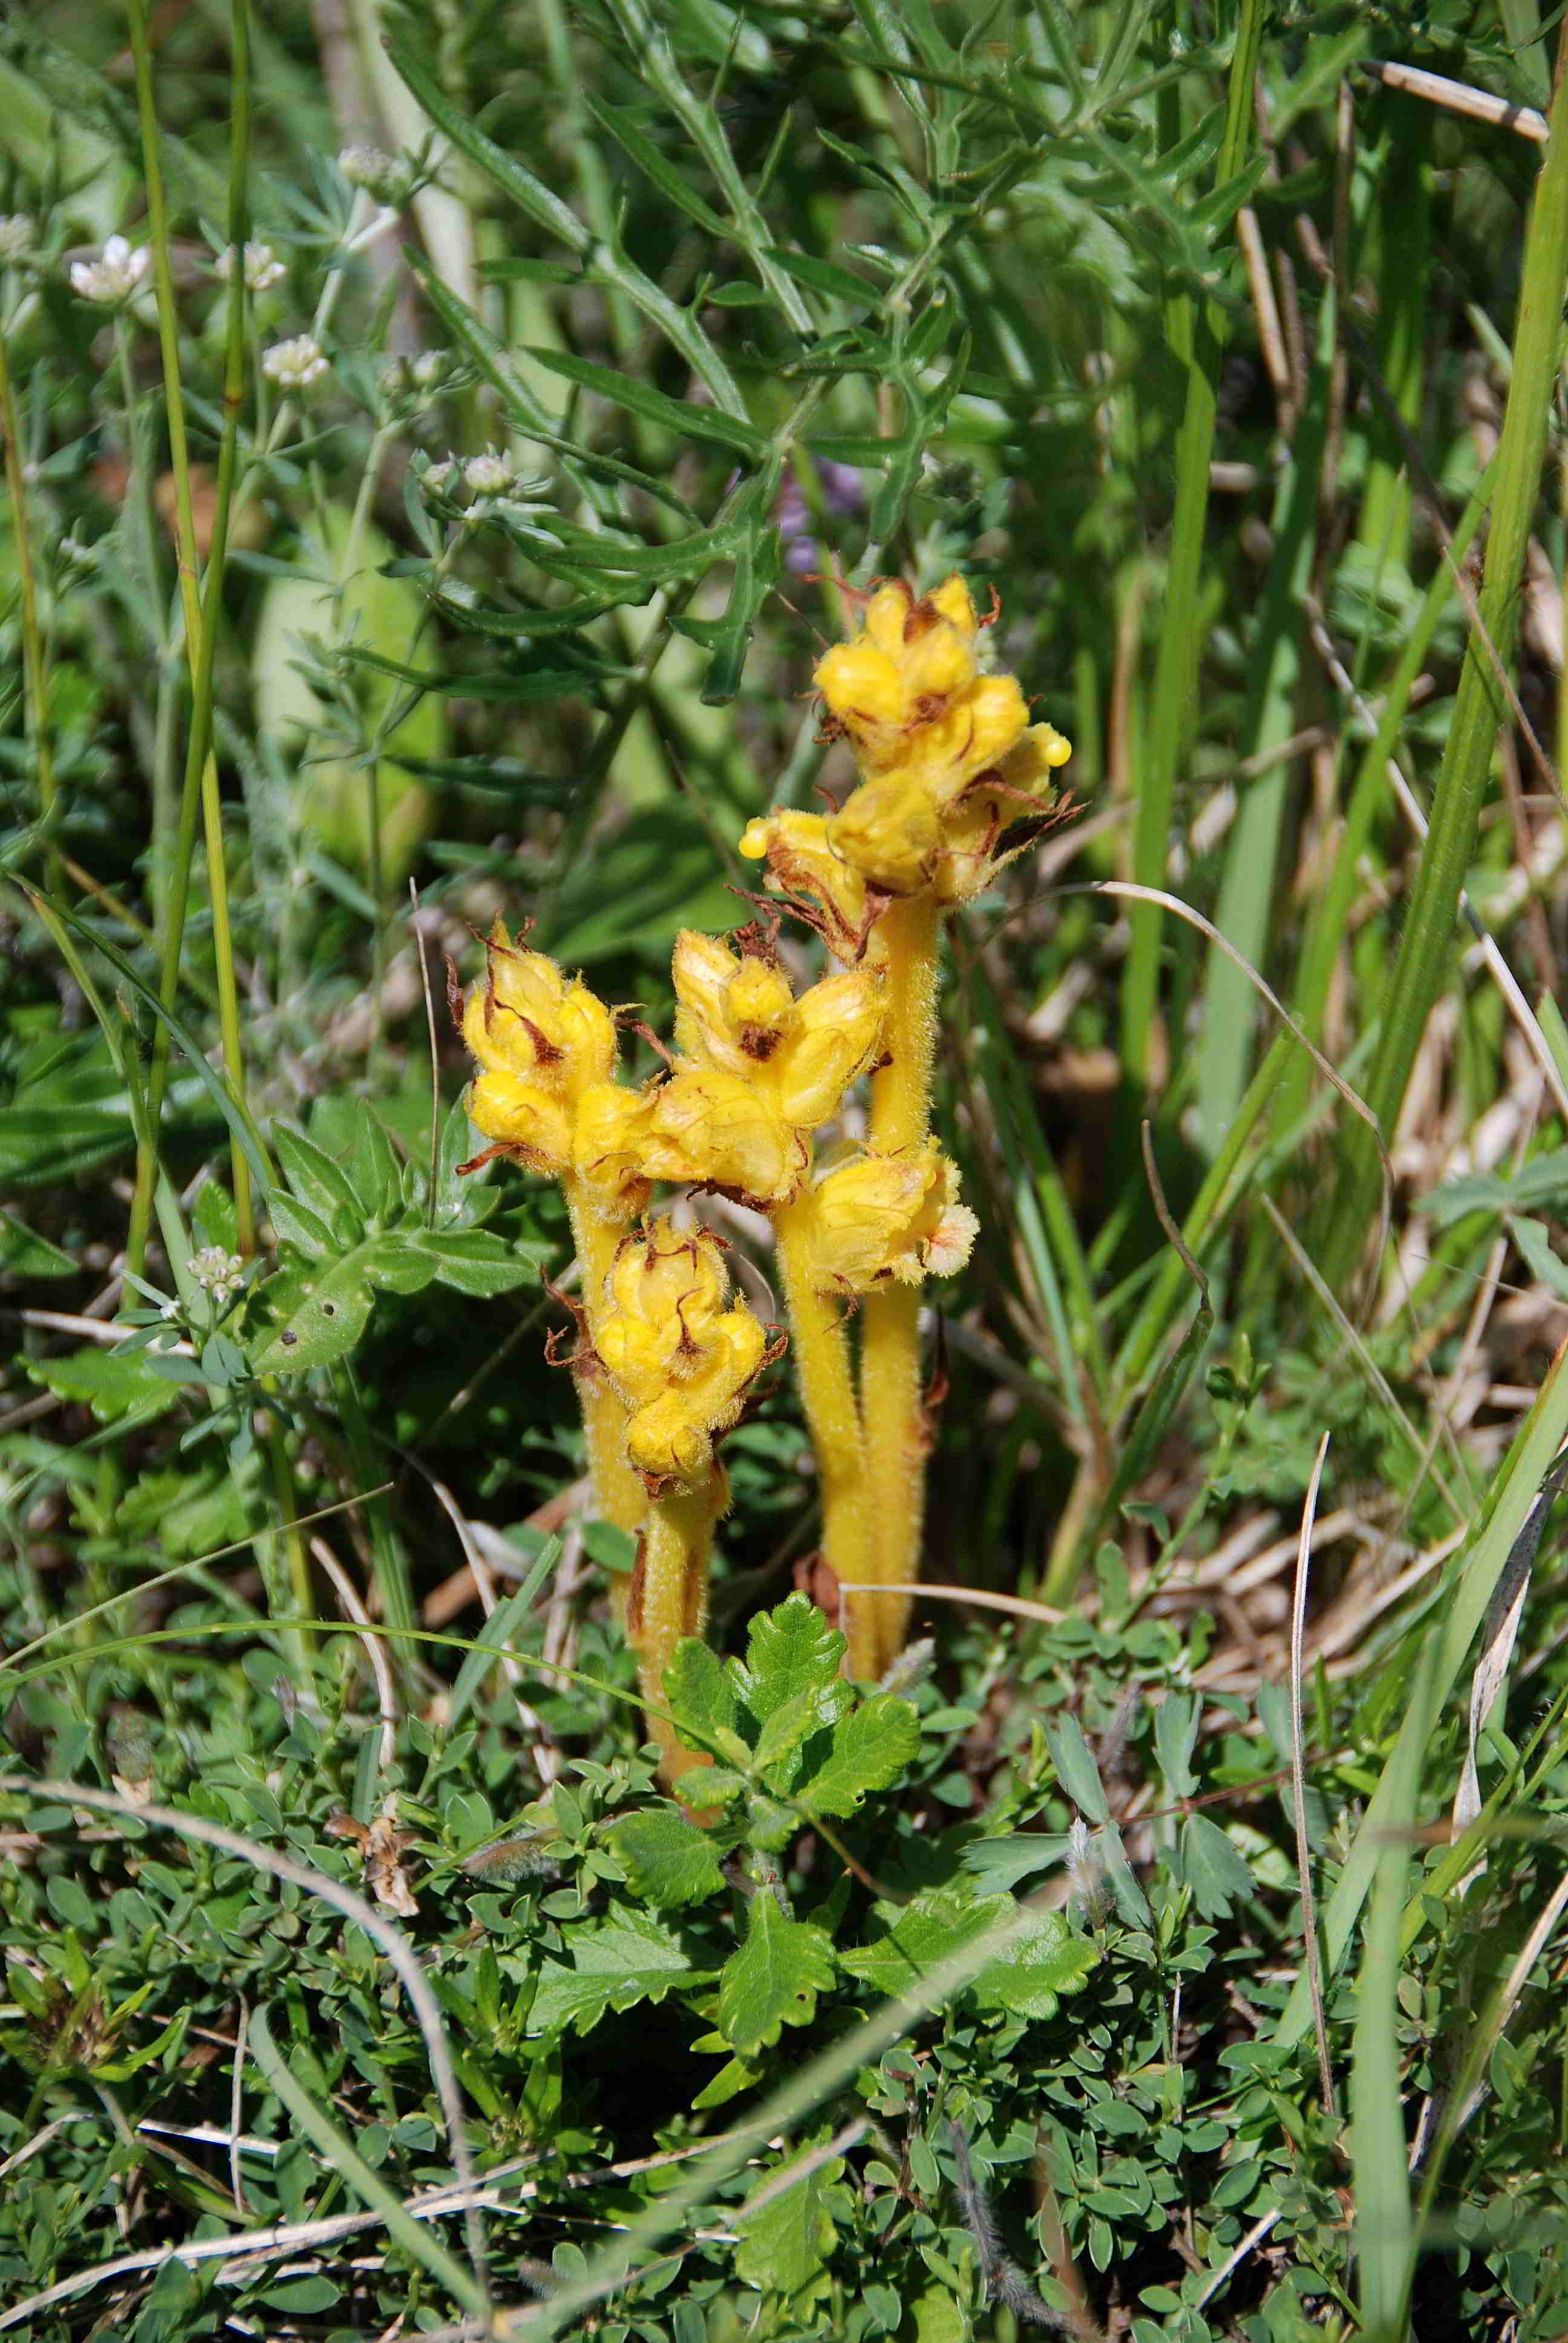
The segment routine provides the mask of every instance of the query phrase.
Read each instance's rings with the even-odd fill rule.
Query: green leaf
[[[681,1640],[666,1669],[663,1683],[665,1701],[677,1720],[678,1728],[689,1726],[704,1738],[694,1738],[682,1730],[681,1738],[688,1748],[703,1749],[720,1734],[733,1729],[737,1713],[736,1694],[729,1671],[709,1645],[695,1638]]]
[[[1060,1785],[1090,1823],[1101,1825],[1109,1821],[1109,1808],[1093,1756],[1077,1720],[1065,1715],[1046,1726],[1046,1737]]]
[[[1006,1919],[1014,1908],[1010,1899],[1000,1896],[975,1898],[955,1889],[929,1892],[893,1915],[881,1935],[862,1947],[839,1955],[841,1967],[889,1999],[912,1990],[933,1966],[957,1956]]]
[[[548,1538],[529,1568],[524,1582],[497,1605],[479,1632],[474,1648],[466,1654],[448,1697],[442,1730],[447,1744],[458,1728],[497,1659],[525,1627],[534,1602],[545,1580],[558,1561],[561,1549],[559,1538]]]
[[[309,1258],[320,1258],[338,1251],[327,1224],[297,1198],[277,1189],[268,1200],[267,1213],[277,1237],[296,1246]]]
[[[814,2017],[818,1994],[830,1987],[834,1974],[833,1948],[827,1932],[812,1924],[786,1918],[771,1892],[760,1888],[751,1899],[747,1941],[727,1960],[719,1978],[719,2026],[734,2049],[743,2055],[776,2042],[784,2025],[805,2025]]]
[[[674,1986],[709,1983],[711,1973],[697,1970],[677,1935],[649,1913],[626,1908],[612,1917],[566,1931],[569,1966],[553,1958],[544,1960],[528,2021],[533,2034],[590,2029],[609,2010],[624,2010],[644,2001],[658,2002]]]
[[[284,1322],[252,1354],[252,1369],[257,1375],[302,1372],[334,1362],[352,1352],[367,1324],[375,1302],[367,1279],[368,1244],[355,1249],[317,1277],[296,1276],[289,1272],[261,1290],[271,1300],[275,1284],[288,1312]]]
[[[314,1212],[328,1223],[340,1207],[349,1214],[357,1227],[363,1227],[364,1213],[353,1185],[344,1169],[295,1124],[277,1119],[272,1126],[273,1143],[291,1189]]]
[[[824,2163],[788,2187],[777,2187],[789,2157],[762,2179],[737,2217],[739,2236],[734,2266],[738,2278],[765,2293],[789,2298],[799,2313],[829,2285],[826,2265],[835,2239],[834,2208],[843,2192],[833,2187],[843,2169],[841,2158]],[[764,2198],[754,2212],[748,2207],[757,2198]]]
[[[537,364],[586,389],[601,395],[656,427],[722,446],[735,453],[757,458],[767,453],[769,444],[768,434],[743,419],[716,408],[677,400],[653,388],[650,385],[562,351],[535,347],[527,353]]]
[[[635,1893],[659,1909],[673,1908],[717,1895],[724,1885],[717,1848],[708,1834],[678,1814],[667,1809],[626,1816],[608,1832],[609,1845]]]
[[[135,1413],[144,1416],[160,1413],[176,1404],[179,1394],[173,1382],[157,1374],[145,1351],[119,1354],[90,1347],[61,1357],[22,1361],[28,1376],[67,1401],[86,1404],[99,1423],[114,1423]]]
[[[393,41],[386,45],[392,64],[431,121],[515,203],[548,234],[553,234],[581,257],[587,257],[593,240],[588,229],[547,186],[491,139],[447,98],[430,63],[406,44]]]
[[[1074,1935],[1063,1915],[1055,1911],[1038,1911],[1025,1908],[1017,1927],[996,1959],[980,1970],[970,1989],[980,2006],[1040,2022],[1055,2016],[1061,1998],[1081,1990],[1101,1957],[1093,1945]]]
[[[740,1698],[759,1725],[799,1693],[816,1694],[818,1722],[824,1726],[834,1725],[854,1696],[839,1672],[847,1644],[843,1634],[830,1626],[822,1613],[806,1595],[796,1594],[770,1614],[759,1614],[749,1624],[747,1664],[735,1670]]]
[[[720,242],[733,241],[733,232],[719,215],[695,192],[649,137],[638,126],[629,110],[590,95],[586,97],[587,107],[631,159],[673,204],[703,228],[707,235]]]
[[[1512,1226],[1513,1239],[1533,1276],[1544,1291],[1553,1294],[1560,1300],[1568,1300],[1568,1266],[1552,1250],[1546,1227],[1539,1221],[1527,1218],[1514,1218]]]
[[[31,1278],[56,1278],[79,1274],[80,1264],[61,1249],[26,1226],[7,1210],[0,1206],[0,1269],[15,1276]]]
[[[813,290],[861,306],[876,304],[881,300],[881,288],[869,284],[832,262],[774,246],[766,256],[797,281]]]
[[[477,1230],[415,1231],[408,1233],[407,1244],[435,1259],[437,1278],[443,1283],[470,1296],[488,1298],[535,1280],[541,1262],[548,1257],[548,1248],[539,1245],[514,1245],[491,1232]]]
[[[1183,1825],[1180,1843],[1180,1874],[1191,1889],[1198,1911],[1205,1918],[1221,1918],[1229,1913],[1232,1900],[1249,1901],[1254,1892],[1251,1875],[1246,1864],[1225,1832],[1204,1815],[1191,1815]]]
[[[844,1818],[855,1813],[866,1795],[890,1787],[914,1759],[920,1741],[918,1714],[909,1703],[892,1694],[873,1696],[834,1725],[831,1749],[821,1767],[799,1789],[800,1801],[810,1812]]]

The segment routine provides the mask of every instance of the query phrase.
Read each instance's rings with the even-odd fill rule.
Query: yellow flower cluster
[[[824,654],[816,672],[830,729],[849,737],[864,779],[839,810],[825,817],[787,811],[753,821],[739,842],[744,855],[767,860],[775,890],[811,902],[815,922],[840,959],[858,960],[880,900],[922,895],[945,907],[972,900],[1017,850],[1005,838],[1021,824],[1038,825],[1057,803],[1051,776],[1070,756],[1070,745],[1050,723],[1032,724],[1016,678],[982,672],[976,652],[982,626],[963,580],[954,578],[919,600],[901,583],[884,584],[867,598],[858,635]]]
[[[842,1584],[852,1667],[877,1676],[900,1648],[920,1562],[926,1429],[920,1366],[919,1287],[967,1261],[979,1222],[958,1200],[958,1172],[929,1133],[942,913],[976,895],[1050,812],[1069,745],[1049,723],[1031,724],[1018,680],[982,668],[981,625],[966,586],[956,577],[923,598],[893,583],[861,597],[859,630],[821,659],[816,676],[829,730],[850,740],[861,783],[835,813],[779,812],[749,824],[741,851],[767,862],[771,890],[821,934],[842,970],[796,994],[776,949],[777,924],[752,923],[727,940],[685,930],[674,947],[675,1049],[663,1071],[637,1087],[618,1082],[616,1017],[588,988],[497,926],[461,1023],[477,1066],[468,1112],[493,1148],[561,1183],[582,1272],[583,1341],[573,1360],[598,1509],[639,1541],[624,1612],[667,1781],[692,1764],[661,1704],[664,1670],[682,1635],[701,1633],[711,1535],[729,1497],[715,1450],[781,1343],[732,1292],[720,1240],[659,1218],[633,1232],[658,1182],[723,1193],[770,1216],[804,1411],[816,1453],[826,1584]],[[866,1137],[817,1165],[814,1139],[861,1077],[869,1077]],[[859,1384],[848,1334],[859,1312]]]
[[[596,1344],[601,1362],[628,1411],[627,1443],[630,1461],[654,1491],[668,1480],[694,1485],[706,1478],[713,1466],[715,1437],[734,1424],[753,1382],[776,1351],[760,1322],[744,1302],[729,1306],[729,1278],[719,1240],[705,1230],[678,1232],[668,1220],[656,1220],[621,1242],[609,1273]]]

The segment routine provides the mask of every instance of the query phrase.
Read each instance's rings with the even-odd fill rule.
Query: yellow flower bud
[[[791,900],[792,907],[814,926],[836,957],[846,962],[859,961],[878,905],[869,895],[864,877],[836,854],[829,841],[827,820],[820,815],[785,809],[750,821],[739,841],[739,851],[750,860],[768,860],[769,889]]]
[[[813,1193],[813,1255],[822,1289],[863,1292],[893,1280],[918,1284],[927,1273],[949,1275],[966,1262],[980,1224],[974,1213],[958,1203],[958,1170],[933,1141],[920,1148],[882,1154],[869,1151],[827,1173]]]
[[[750,1384],[769,1354],[767,1332],[745,1304],[725,1309],[729,1284],[719,1241],[705,1231],[681,1234],[662,1220],[622,1242],[605,1282],[610,1312],[598,1331],[598,1346],[602,1363],[628,1411],[628,1452],[632,1463],[650,1481],[699,1481],[711,1466],[715,1436],[736,1423]]]
[[[689,1324],[709,1318],[722,1308],[730,1285],[720,1239],[706,1228],[678,1232],[668,1220],[659,1220],[621,1242],[606,1282],[606,1301],[614,1311],[674,1325],[678,1335],[682,1320]]]
[[[873,773],[908,755],[910,739],[975,685],[976,669],[971,647],[977,629],[971,603],[960,580],[953,579],[937,594],[917,601],[902,584],[888,584],[870,596],[865,604],[860,631],[847,644],[832,647],[819,664],[815,680],[832,719],[849,733],[863,767]]]
[[[683,933],[677,940],[672,966],[679,1003],[676,1022],[677,1041],[689,1061],[736,1074],[784,1124],[809,1131],[835,1112],[848,1086],[869,1065],[880,1043],[883,980],[879,971],[855,971],[816,984],[797,1000],[756,928],[742,930],[743,952],[739,958],[714,939]]]
[[[897,769],[857,789],[826,825],[833,850],[859,872],[869,885],[880,892],[902,897],[920,893],[929,881],[940,843],[939,817],[930,789],[906,771]]]
[[[806,1165],[805,1147],[768,1099],[742,1078],[715,1067],[686,1063],[651,1091],[652,1116],[650,1141],[643,1158],[645,1170],[654,1178],[717,1188],[759,1204],[779,1201],[794,1192]]]
[[[568,1111],[557,1095],[506,1069],[495,1068],[483,1071],[475,1080],[468,1094],[467,1111],[477,1129],[541,1174],[554,1178],[569,1166],[573,1134]]]
[[[471,990],[463,1015],[464,1041],[483,1068],[521,1075],[546,1088],[573,1096],[587,1084],[609,1078],[618,1054],[612,1014],[579,980],[568,980],[554,961],[511,940],[498,920],[487,943],[486,978]]]
[[[651,1178],[644,1160],[652,1137],[652,1106],[646,1090],[628,1090],[608,1081],[588,1085],[577,1097],[572,1128],[571,1165],[601,1218],[621,1222],[644,1209],[651,1191]]]

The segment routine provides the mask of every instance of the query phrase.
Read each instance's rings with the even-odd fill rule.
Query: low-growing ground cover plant
[[[146,7],[0,11],[0,2336],[732,2338],[1484,2339],[1544,2343],[1568,2330],[1568,1714],[1560,1540],[1568,1039],[1563,1024],[1562,324],[1568,277],[1568,124],[1560,25],[1531,0],[1345,11],[1288,0],[498,0]]]

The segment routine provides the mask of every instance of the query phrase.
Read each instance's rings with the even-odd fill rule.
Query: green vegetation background
[[[1551,2339],[1568,2331],[1568,2024],[1563,1990],[1568,1684],[1553,1461],[1568,1429],[1559,1225],[1568,1187],[1562,385],[1568,161],[1556,12],[1525,0],[1313,7],[1301,0],[342,1],[12,4],[0,13],[0,1239],[1,1704],[0,2331],[55,2339],[588,2333],[654,2342],[1011,2336]],[[940,1115],[985,1232],[945,1315],[923,1644],[897,1684],[851,1695],[809,1584],[811,1484],[786,1386],[735,1438],[713,1640],[671,1691],[736,1784],[711,1828],[658,1798],[606,1586],[626,1551],[582,1513],[572,1394],[541,1356],[570,1249],[556,1199],[503,1171],[473,1177],[441,957],[467,981],[495,913],[659,1025],[676,930],[739,924],[744,820],[848,778],[817,731],[809,676],[849,581],[960,571],[999,598],[998,652],[1073,741],[1077,810],[951,931]],[[225,286],[216,256],[251,241],[250,287]]]

